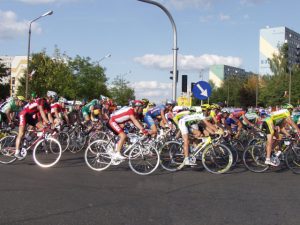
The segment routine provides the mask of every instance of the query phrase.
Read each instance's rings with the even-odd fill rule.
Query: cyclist
[[[65,105],[67,102],[66,98],[60,97],[58,101],[55,101],[55,102],[51,104],[51,113],[54,120],[54,122],[55,126],[56,126],[62,123],[62,118],[63,120],[64,118],[68,125],[69,123],[69,121],[67,111],[65,107]]]
[[[202,113],[194,113],[192,112],[189,114],[184,115],[181,119],[179,119],[178,125],[184,142],[183,147],[184,155],[184,159],[183,164],[191,166],[196,165],[189,157],[189,133],[192,133],[195,138],[198,138],[202,136],[208,136],[209,134],[213,134],[216,130],[216,129],[209,121],[207,117]]]
[[[93,121],[93,111],[95,107],[95,106],[100,104],[100,101],[97,99],[93,99],[93,100],[83,106],[81,110],[83,116],[86,123],[87,122],[91,120],[92,119]]]
[[[22,96],[17,96],[16,98],[12,98],[7,101],[2,107],[1,105],[0,114],[0,127],[3,121],[4,122],[8,124],[9,126],[14,127],[13,121],[16,116],[16,113],[19,113],[24,105],[25,101],[25,98]]]
[[[278,156],[276,153],[276,156],[271,158],[272,146],[273,142],[273,138],[275,135],[278,139],[279,137],[279,132],[281,132],[288,136],[290,135],[285,128],[287,124],[291,126],[296,130],[299,135],[300,131],[298,127],[293,121],[291,117],[290,112],[293,108],[294,107],[290,104],[287,104],[283,105],[281,110],[278,110],[270,113],[270,116],[266,118],[263,122],[262,127],[265,131],[267,135],[266,152],[266,157],[265,164],[274,166],[278,166],[280,161],[278,159],[280,152],[278,152]]]
[[[111,114],[108,124],[108,127],[113,130],[115,134],[119,135],[119,140],[117,144],[116,151],[115,156],[114,154],[115,159],[117,159],[122,160],[126,158],[121,154],[121,150],[125,141],[127,137],[123,129],[125,123],[129,121],[130,121],[145,134],[149,134],[148,133],[143,127],[137,119],[135,114],[141,109],[139,108],[143,107],[143,103],[138,100],[136,100],[132,103],[132,107],[126,106],[125,106]]]
[[[43,123],[48,124],[53,123],[53,119],[50,112],[51,112],[51,108],[50,104],[54,102],[54,100],[57,96],[56,92],[52,91],[48,91],[47,94],[47,99],[43,98],[39,98],[30,103],[26,105],[19,115],[20,115],[19,130],[18,135],[16,139],[16,150],[15,155],[18,159],[22,159],[23,157],[19,154],[20,152],[20,143],[24,135],[26,125],[28,124],[37,128],[40,129],[43,127]],[[40,122],[39,118],[41,118]]]
[[[151,130],[150,133],[151,135],[156,136],[157,132],[157,128],[154,119],[160,120],[163,127],[169,127],[168,122],[165,116],[166,113],[172,111],[173,108],[176,104],[176,102],[172,100],[168,100],[165,105],[160,105],[153,108],[148,111],[145,116],[144,119],[145,122],[150,129]]]

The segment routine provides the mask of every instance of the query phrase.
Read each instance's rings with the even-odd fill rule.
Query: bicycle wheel
[[[16,136],[14,135],[9,135],[11,136],[6,136],[1,139],[0,142],[0,163],[5,164],[9,164],[15,161],[16,159],[14,156],[16,148],[15,149]]]
[[[248,146],[244,152],[243,157],[243,161],[246,168],[253,172],[259,173],[265,171],[270,167],[264,163],[266,158],[265,145],[257,143],[254,144],[249,146]]]
[[[38,141],[34,148],[33,153],[33,158],[36,164],[40,166],[41,167],[46,168],[51,167],[58,163],[58,162],[61,157],[62,153],[62,149],[59,141],[54,138],[50,137],[48,137],[39,141]]]
[[[236,164],[240,163],[242,160],[243,155],[245,148],[244,150],[244,146],[241,141],[237,140],[233,140],[231,145],[232,149],[234,149],[236,155],[235,158],[233,154],[234,160],[232,167],[236,166]]]
[[[89,139],[88,143],[90,144],[95,141],[98,140],[109,140],[110,138],[109,134],[102,131],[96,131],[96,132],[92,134],[89,138]]]
[[[68,149],[70,142],[70,138],[68,133],[66,132],[60,131],[62,132],[57,133],[54,138],[56,138],[60,143],[62,148],[62,152],[64,152]],[[55,153],[54,151],[53,153]]]
[[[142,145],[137,145],[133,147],[129,154],[129,165],[132,171],[139,175],[148,175],[152,173],[156,170],[159,165],[159,154],[158,152],[152,145],[148,144],[144,144],[141,146]]]
[[[82,150],[84,147],[87,141],[87,137],[89,137],[82,132],[84,131],[81,131],[80,127],[77,127],[70,135],[70,143],[69,148],[70,152],[75,153],[76,153]]]
[[[166,142],[159,150],[160,158],[160,164],[165,170],[173,172],[174,171],[179,170],[181,165],[182,165],[184,158],[183,152],[183,148],[182,143],[175,141],[168,141],[170,142]]]
[[[113,145],[104,140],[96,140],[89,145],[85,151],[85,155],[84,156],[87,166],[93,170],[97,171],[101,171],[106,169],[111,165],[112,161],[111,153],[115,151]]]
[[[285,160],[288,167],[291,170],[295,173],[299,174],[300,172],[300,148],[296,146],[292,146],[294,147],[288,147],[290,148],[286,150],[285,155]]]
[[[232,164],[233,158],[232,154],[229,148],[222,144],[212,145],[213,144],[210,145],[204,149],[202,156],[202,163],[206,170],[212,173],[217,174],[221,174],[226,172],[230,169]]]

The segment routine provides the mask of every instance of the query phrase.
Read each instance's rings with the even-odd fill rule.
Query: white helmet
[[[65,97],[60,97],[58,101],[62,103],[67,103],[67,99],[63,98]]]
[[[49,97],[56,98],[57,97],[57,93],[53,91],[47,91],[47,97]]]

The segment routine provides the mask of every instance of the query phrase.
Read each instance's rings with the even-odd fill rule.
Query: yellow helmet
[[[17,99],[21,101],[25,101],[25,98],[22,96],[17,96]]]
[[[210,110],[211,108],[212,107],[208,104],[202,104],[201,107],[202,111]]]
[[[221,108],[217,103],[216,105],[215,103],[211,105],[210,108],[213,109],[220,109]]]
[[[95,115],[99,115],[100,113],[100,109],[96,109],[94,110],[93,111],[94,116]]]

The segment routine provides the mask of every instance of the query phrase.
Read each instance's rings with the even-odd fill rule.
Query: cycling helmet
[[[262,116],[266,116],[267,114],[268,113],[264,110],[260,110],[259,115]]]
[[[147,105],[150,107],[155,107],[157,105],[153,102],[151,102]]]
[[[57,93],[53,91],[47,91],[47,97],[56,98],[57,97]]]
[[[63,98],[65,97],[60,97],[58,101],[62,103],[67,103],[67,99]]]
[[[202,111],[210,110],[211,108],[212,107],[208,104],[202,104],[201,107]]]
[[[213,104],[210,106],[212,110],[213,109],[220,109],[221,107],[217,104],[213,103],[215,104]]]
[[[281,107],[284,109],[293,109],[294,108],[293,105],[292,105],[288,103],[285,104]]]
[[[144,98],[141,100],[145,106],[147,106],[149,102],[149,100],[145,98]]]
[[[96,109],[94,110],[93,111],[94,116],[95,115],[99,115],[100,113],[100,109]]]
[[[172,100],[167,100],[166,102],[166,106],[167,105],[175,106],[176,105],[176,101]]]
[[[132,102],[132,107],[139,107],[143,106],[143,102],[139,100],[135,100],[133,101]]]
[[[32,92],[31,95],[32,98],[36,98],[36,96],[37,96],[35,92]]]
[[[17,99],[21,101],[25,101],[25,98],[22,96],[17,96]]]
[[[224,113],[229,113],[229,109],[225,108],[224,107],[221,111],[222,115]]]

